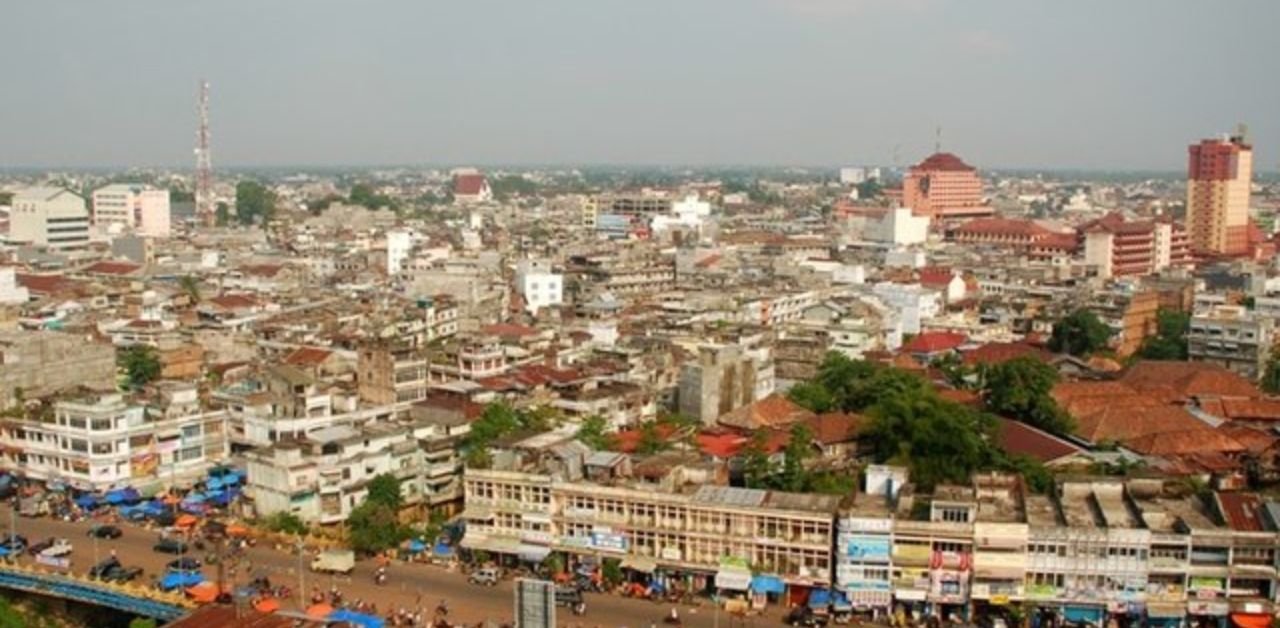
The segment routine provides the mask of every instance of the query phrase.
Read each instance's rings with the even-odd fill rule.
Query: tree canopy
[[[486,406],[480,418],[473,423],[469,432],[462,444],[465,464],[477,468],[485,468],[491,463],[492,457],[488,449],[498,439],[519,431],[541,432],[553,428],[560,419],[560,415],[552,408],[541,408],[517,411],[504,403],[496,402]]]
[[[1060,435],[1068,434],[1073,428],[1070,418],[1059,406],[1050,394],[1059,377],[1057,371],[1051,366],[1032,357],[1024,356],[985,368],[983,374],[983,396],[986,407],[992,412],[1018,420],[1038,428]]]
[[[276,210],[277,197],[273,191],[257,181],[246,180],[238,183],[236,187],[236,218],[241,224],[248,225],[259,223],[264,225],[274,217]]]
[[[162,367],[160,360],[154,348],[146,345],[135,345],[126,349],[119,354],[118,363],[124,370],[130,387],[139,388],[159,377]]]
[[[599,415],[592,415],[583,420],[576,434],[576,438],[584,444],[596,450],[607,450],[613,446],[614,438],[612,434],[608,433],[608,424],[605,418]]]
[[[1161,308],[1157,314],[1157,334],[1145,339],[1138,353],[1141,358],[1152,360],[1186,360],[1188,356],[1188,347],[1186,335],[1190,327],[1190,314]]]
[[[400,207],[399,202],[395,199],[384,194],[376,193],[371,185],[364,183],[358,183],[352,186],[349,196],[349,202],[354,205],[359,205],[371,209],[380,209],[385,208],[395,211],[399,211]]]
[[[1086,356],[1105,348],[1111,336],[1111,329],[1091,311],[1084,309],[1077,309],[1055,323],[1049,344],[1051,351],[1068,353],[1075,356]]]
[[[349,514],[348,523],[351,545],[357,551],[368,553],[375,553],[394,547],[411,535],[411,531],[399,521],[399,510],[402,504],[399,480],[392,475],[383,473],[370,480],[366,499]]]

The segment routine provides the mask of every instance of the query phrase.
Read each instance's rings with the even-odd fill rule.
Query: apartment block
[[[1188,355],[1191,361],[1218,364],[1252,381],[1260,378],[1271,355],[1274,341],[1275,319],[1269,316],[1260,315],[1242,306],[1219,305],[1196,312],[1192,317],[1187,335]]]

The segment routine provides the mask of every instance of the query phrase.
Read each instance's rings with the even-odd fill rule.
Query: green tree
[[[780,489],[793,492],[800,492],[807,489],[809,482],[809,475],[806,464],[813,454],[813,432],[806,423],[795,423],[789,433],[789,440],[783,451],[784,457],[777,484]]]
[[[744,448],[738,453],[741,458],[744,484],[749,488],[766,488],[774,475],[774,464],[766,450],[766,442],[767,436],[763,430],[757,430]]]
[[[29,625],[25,618],[10,602],[7,598],[0,597],[0,628],[25,628]]]
[[[963,363],[963,359],[956,353],[948,352],[935,359],[931,365],[942,373],[948,384],[954,388],[962,390],[970,388],[972,384],[970,380],[975,371]]]
[[[620,564],[620,560],[616,558],[605,558],[602,564],[601,571],[601,575],[604,581],[611,587],[615,587],[622,583],[625,577]]]
[[[400,480],[388,473],[382,473],[371,479],[367,488],[367,501],[388,506],[397,512],[403,504],[403,499],[400,487]]]
[[[642,424],[640,428],[640,438],[637,447],[637,453],[644,454],[654,454],[668,449],[670,445],[661,435],[656,422],[651,421]]]
[[[380,552],[395,547],[411,535],[411,531],[400,523],[398,510],[389,505],[368,499],[352,510],[348,518],[349,539],[352,547],[356,551],[368,554]]]
[[[215,221],[217,226],[227,226],[230,222],[230,209],[228,204],[224,202],[217,202],[215,210]]]
[[[179,278],[179,287],[192,303],[199,303],[201,299],[200,279],[191,275],[185,275]]]
[[[140,388],[158,377],[162,367],[158,356],[154,348],[144,345],[134,345],[120,352],[118,359],[119,366],[124,369],[130,386],[134,388]]]
[[[871,419],[866,435],[877,461],[907,465],[914,483],[927,489],[944,482],[966,483],[974,471],[989,468],[997,461],[995,452],[989,445],[993,435],[994,423],[990,417],[966,407],[940,399],[936,394],[914,394],[889,395],[867,411]]]
[[[1059,378],[1057,371],[1050,365],[1029,356],[1023,356],[984,368],[984,381],[983,398],[987,408],[994,413],[1013,418],[1038,428],[1060,435],[1068,434],[1073,427],[1070,417],[1058,406],[1051,393]]]
[[[495,440],[513,432],[520,428],[521,420],[517,413],[510,407],[501,403],[490,403],[485,408],[480,418],[473,423],[467,437],[468,446],[475,447],[486,447]]]
[[[132,619],[128,625],[128,628],[156,628],[157,626],[156,620],[151,618],[137,617]]]
[[[1266,364],[1260,386],[1264,391],[1273,394],[1280,394],[1280,349],[1273,349],[1273,350]]]
[[[384,194],[380,194],[375,192],[372,186],[366,183],[358,183],[353,186],[349,195],[349,202],[354,205],[358,205],[375,210],[385,208],[395,211],[400,211],[399,203],[394,199]]]
[[[868,179],[857,185],[858,195],[859,199],[873,199],[880,196],[882,191],[882,186],[877,179]]]
[[[275,216],[277,199],[274,192],[262,184],[256,181],[247,180],[239,182],[236,187],[236,217],[241,224],[248,225],[259,223],[265,226]]]
[[[1188,356],[1188,347],[1186,335],[1190,327],[1190,314],[1161,308],[1157,314],[1157,334],[1145,339],[1138,353],[1141,358],[1152,360],[1186,360]]]
[[[1028,489],[1037,494],[1048,494],[1052,491],[1054,484],[1054,478],[1051,472],[1039,460],[1023,455],[1011,457],[1004,466],[1004,470],[1021,475]]]
[[[295,535],[302,535],[307,533],[307,526],[295,513],[282,511],[268,516],[264,521],[264,527],[270,531],[280,533]]]
[[[488,449],[481,447],[471,447],[465,451],[464,458],[464,463],[466,467],[477,469],[489,469],[492,465],[492,457]]]
[[[1091,311],[1084,309],[1077,309],[1055,323],[1049,344],[1051,351],[1068,353],[1075,356],[1086,356],[1105,348],[1111,336],[1111,330]]]
[[[831,392],[819,382],[801,382],[792,386],[787,392],[787,398],[794,403],[816,413],[823,413],[832,410],[835,405],[835,400]]]
[[[583,421],[576,434],[576,438],[584,444],[595,450],[606,450],[612,448],[614,444],[614,436],[607,432],[608,424],[605,418],[599,415],[593,415],[588,417]]]

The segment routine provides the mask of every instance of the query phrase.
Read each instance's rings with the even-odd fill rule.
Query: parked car
[[[200,569],[202,565],[200,560],[190,557],[182,557],[169,562],[165,567],[171,571],[196,571]]]
[[[0,539],[0,547],[4,548],[11,553],[19,553],[25,550],[28,544],[26,537],[19,535],[11,534]]]
[[[556,587],[555,596],[555,605],[560,606],[569,607],[574,615],[581,615],[585,613],[586,609],[586,605],[581,590],[575,586],[568,586],[562,585]]]
[[[53,537],[37,542],[28,546],[26,550],[29,554],[33,556],[41,554],[46,549],[53,546],[56,540]]]
[[[787,614],[785,621],[788,625],[793,626],[809,628],[816,628],[826,626],[828,619],[827,615],[818,613],[808,606],[804,605],[795,607]]]
[[[111,525],[98,524],[93,526],[88,530],[87,535],[92,538],[107,539],[117,539],[121,537],[123,533],[119,527]]]
[[[310,564],[311,571],[323,573],[335,573],[350,574],[355,567],[355,557],[354,552],[347,550],[326,550],[315,557]]]
[[[180,540],[169,538],[161,538],[153,547],[153,551],[161,553],[176,554],[180,554],[188,551],[188,544]]]
[[[125,567],[121,565],[117,565],[116,567],[108,571],[101,579],[111,582],[122,583],[130,582],[140,577],[143,573],[143,569],[139,567]]]
[[[468,582],[479,585],[488,586],[496,586],[500,578],[497,568],[481,568],[472,572],[468,577]]]
[[[39,552],[39,555],[47,557],[63,557],[72,553],[74,548],[66,538],[59,538],[54,540],[46,547]]]

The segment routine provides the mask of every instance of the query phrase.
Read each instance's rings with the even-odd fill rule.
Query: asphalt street
[[[373,583],[374,561],[360,561],[350,576],[330,576],[310,572],[305,564],[311,558],[261,545],[250,548],[233,571],[228,561],[225,575],[229,585],[245,585],[256,575],[266,575],[274,585],[283,584],[293,590],[292,599],[283,603],[285,608],[301,609],[308,602],[304,599],[316,585],[326,591],[335,586],[348,601],[358,600],[373,601],[382,615],[390,608],[402,606],[411,610],[421,607],[423,617],[430,617],[441,600],[447,601],[451,623],[478,623],[485,620],[509,621],[514,614],[513,582],[508,578],[492,588],[467,583],[465,575],[434,564],[392,562],[386,584],[380,586]],[[71,522],[42,518],[11,517],[8,505],[0,506],[0,534],[9,534],[11,524],[32,543],[51,537],[66,537],[74,546],[70,570],[82,575],[96,562],[107,557],[113,549],[122,563],[144,569],[143,584],[164,573],[165,564],[177,557],[152,551],[160,532],[131,524],[122,524],[123,537],[113,540],[102,539],[95,544],[86,534],[92,521]],[[639,628],[662,624],[672,605],[605,594],[585,594],[587,610],[584,616],[572,616],[566,608],[558,609],[557,624],[564,626],[619,626]],[[708,599],[698,607],[678,606],[683,626],[718,628],[734,626],[781,625],[781,611],[775,607],[762,616],[741,618],[718,612]],[[202,570],[208,580],[217,578],[217,568],[206,565]],[[210,550],[188,554],[203,561]],[[29,564],[33,561],[25,555],[21,560]]]

